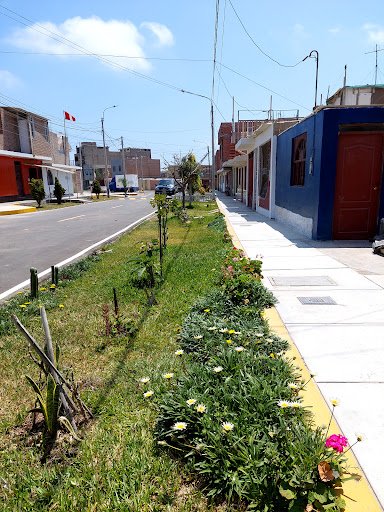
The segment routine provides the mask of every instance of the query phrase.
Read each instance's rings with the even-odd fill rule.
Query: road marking
[[[27,231],[30,229],[26,228],[23,230]]]
[[[56,264],[55,266],[60,267],[64,266],[69,263],[93,251],[103,245],[107,242],[116,238],[124,233],[133,229],[141,223],[148,219],[156,213],[151,211],[151,213],[143,217],[117,232],[90,246],[85,249],[61,262]],[[31,283],[29,279],[23,282],[0,294],[0,301],[13,294],[19,290],[26,287]],[[51,273],[51,267],[38,274],[39,279]]]
[[[78,216],[73,217],[65,219],[63,219],[56,222],[62,222],[78,218],[86,216],[84,215],[80,215]]]
[[[117,206],[111,208],[113,209],[118,208],[123,206],[124,205],[121,205]]]
[[[132,200],[136,200],[136,198],[129,197],[131,198],[128,199]]]
[[[142,197],[139,199],[143,199],[146,200],[146,197]]]

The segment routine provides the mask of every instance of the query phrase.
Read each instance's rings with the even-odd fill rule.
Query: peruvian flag
[[[69,112],[64,111],[66,121],[67,120],[75,121],[75,117],[74,117],[68,113]]]

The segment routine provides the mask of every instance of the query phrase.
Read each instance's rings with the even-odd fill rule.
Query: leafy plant
[[[54,190],[53,192],[57,200],[57,203],[61,205],[62,199],[66,191],[62,185],[60,183],[57,177],[55,177],[55,181]]]
[[[156,256],[159,249],[158,244],[159,246],[158,240],[154,239],[152,241],[144,242],[142,241],[138,242],[140,245],[140,256],[128,261],[136,263],[132,270],[132,278],[135,285],[140,288],[148,288],[153,289],[156,283],[160,281],[161,278],[160,267],[156,260],[157,260]]]
[[[52,376],[48,374],[46,382],[46,386],[45,393],[41,390],[31,377],[26,376],[27,381],[35,392],[39,407],[33,409],[28,412],[33,412],[42,413],[45,421],[46,434],[43,438],[43,445],[45,443],[48,448],[49,444],[54,442],[57,436],[60,423],[64,424],[74,437],[78,439],[68,419],[64,416],[59,417],[60,401],[60,388],[55,382]]]
[[[29,183],[30,187],[31,194],[38,204],[38,206],[40,209],[42,200],[44,199],[46,194],[45,191],[43,181],[42,179],[36,179],[32,178]]]
[[[92,186],[92,190],[91,188],[92,193],[96,194],[98,200],[101,192],[101,187],[100,183],[97,179],[93,181]]]

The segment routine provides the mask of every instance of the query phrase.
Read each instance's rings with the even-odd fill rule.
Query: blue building
[[[383,156],[384,143],[384,107],[372,106],[325,106],[277,136],[275,200],[275,218],[309,237],[319,240],[342,239],[368,239],[378,233],[380,220],[384,217]]]

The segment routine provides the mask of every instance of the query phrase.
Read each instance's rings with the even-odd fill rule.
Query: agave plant
[[[59,417],[60,401],[60,391],[59,387],[54,380],[52,376],[48,373],[46,384],[46,389],[44,395],[32,378],[25,376],[28,382],[36,393],[36,398],[40,406],[29,411],[30,412],[35,412],[42,413],[44,417],[46,429],[48,436],[47,436],[50,442],[54,442],[56,438],[60,423],[64,424],[71,433],[76,439],[80,439],[76,435],[68,419],[64,416]]]

